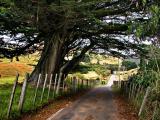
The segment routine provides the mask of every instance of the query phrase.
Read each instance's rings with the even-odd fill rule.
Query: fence
[[[63,81],[60,80],[62,79],[58,79],[58,74],[52,75],[54,74],[45,74],[45,78],[46,79],[42,80],[42,76],[43,75],[39,74],[38,78],[33,85],[28,84],[29,74],[26,74],[25,80],[24,81],[22,85],[20,85],[18,84],[19,74],[17,74],[16,79],[12,87],[12,91],[10,88],[7,92],[9,93],[6,96],[5,92],[7,91],[4,91],[4,93],[1,97],[0,95],[0,119],[6,119],[15,118],[21,115],[21,113],[26,112],[37,109],[42,106],[46,104],[50,101],[60,96],[62,96],[65,94],[70,94],[79,92],[79,91],[84,89],[88,89],[94,86],[97,83],[93,80],[83,80],[79,79],[76,77],[68,77]]]
[[[146,88],[138,84],[129,82],[130,81],[120,81],[120,84],[117,80],[116,82],[115,80],[114,85],[120,89],[123,95],[129,99],[129,100],[135,107],[138,111],[138,115],[141,120],[160,120],[160,100],[157,93],[155,89],[151,87],[148,87]]]

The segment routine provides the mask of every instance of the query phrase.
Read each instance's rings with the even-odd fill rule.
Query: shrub
[[[122,67],[123,65],[127,71],[128,70],[132,69],[137,68],[137,64],[135,62],[127,61],[123,61],[122,63]]]

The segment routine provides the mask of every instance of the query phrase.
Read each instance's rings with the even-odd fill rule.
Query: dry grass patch
[[[26,72],[31,72],[33,69],[33,67],[22,63],[16,63],[12,62],[14,63],[10,62],[12,63],[0,63],[0,73],[1,77],[7,77],[16,76],[17,71],[20,75],[23,75],[21,76],[25,75]]]

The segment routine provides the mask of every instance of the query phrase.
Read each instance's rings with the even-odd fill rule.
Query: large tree
[[[82,0],[78,1],[72,0],[9,0],[4,0],[0,3],[1,9],[1,13],[0,17],[1,21],[1,27],[0,31],[1,35],[0,48],[0,54],[4,57],[10,58],[36,50],[38,46],[43,45],[43,50],[41,56],[37,65],[31,75],[30,80],[36,80],[39,73],[45,74],[56,73],[62,72],[64,74],[68,74],[71,69],[81,61],[88,50],[103,49],[113,54],[121,55],[117,50],[128,50],[133,49],[139,52],[142,50],[141,43],[138,39],[134,40],[135,36],[142,38],[144,36],[153,34],[156,30],[159,20],[159,0],[90,0]],[[65,57],[71,53],[74,54],[72,60],[66,60]],[[125,37],[127,36],[132,37],[132,42]],[[6,41],[6,36],[9,36],[10,42]],[[77,52],[81,52],[78,55]]]

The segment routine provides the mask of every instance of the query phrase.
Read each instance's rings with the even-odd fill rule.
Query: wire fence
[[[121,81],[119,85],[118,81],[116,82],[114,82],[114,86],[115,86],[120,89],[122,94],[126,97],[127,97],[129,101],[133,104],[135,108],[138,112],[139,119],[142,120],[160,120],[160,92],[156,92],[158,91],[154,88],[156,87],[149,87],[151,86],[145,87],[143,86],[138,84],[127,81]]]
[[[21,114],[26,112],[35,110],[42,106],[59,97],[64,95],[74,94],[82,90],[87,89],[94,87],[97,83],[95,80],[83,80],[76,77],[67,77],[62,81],[57,77],[59,76],[58,74],[52,75],[54,74],[47,75],[49,74],[45,74],[45,79],[42,79],[42,75],[40,74],[39,73],[38,78],[34,83],[34,85],[28,84],[29,74],[26,74],[26,76],[24,82],[21,84],[18,83],[19,75],[18,73],[17,75],[14,84],[9,86],[7,85],[0,86],[1,87],[0,102],[0,120],[9,119],[14,119],[20,116]]]

